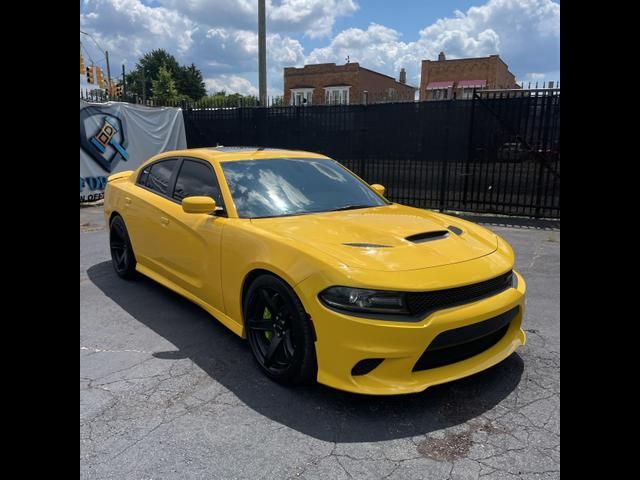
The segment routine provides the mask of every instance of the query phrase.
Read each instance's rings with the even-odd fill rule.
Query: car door
[[[176,204],[171,197],[172,186],[181,158],[170,158],[157,161],[146,166],[140,173],[136,181],[135,194],[125,198],[125,207],[124,216],[137,262],[163,276],[167,276],[163,258],[164,251],[157,240],[166,232],[165,223],[167,217],[165,211]]]
[[[212,166],[208,162],[192,158],[183,158],[177,170],[171,194],[172,204],[165,209],[166,217],[162,234],[156,241],[162,252],[163,267],[177,285],[195,295],[208,304],[223,311],[221,288],[220,261],[220,249],[223,227],[228,220],[218,181]],[[216,201],[217,208],[215,214],[196,214],[184,212],[181,205],[182,199],[191,196],[209,196]]]

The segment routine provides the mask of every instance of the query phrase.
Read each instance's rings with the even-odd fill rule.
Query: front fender
[[[229,219],[223,234],[221,249],[221,265],[222,285],[225,313],[241,325],[243,324],[242,303],[243,287],[247,278],[257,270],[264,270],[279,276],[293,288],[314,273],[328,269],[340,268],[341,264],[332,257],[298,242],[285,239],[274,234],[252,227],[249,220],[237,219]]]

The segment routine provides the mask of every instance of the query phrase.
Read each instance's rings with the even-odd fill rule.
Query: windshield
[[[239,216],[243,218],[252,218],[282,216],[380,206],[388,204],[362,182],[334,160],[314,159],[284,159],[247,160],[221,163],[223,171]]]

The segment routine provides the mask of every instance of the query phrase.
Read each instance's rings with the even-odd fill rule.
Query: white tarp
[[[99,103],[90,103],[80,100],[80,203],[91,202],[103,199],[107,176],[116,172],[135,169],[151,156],[164,151],[187,148],[184,123],[181,109],[166,107],[158,108],[119,102]]]

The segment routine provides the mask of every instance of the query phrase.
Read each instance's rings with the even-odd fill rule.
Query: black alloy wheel
[[[309,318],[296,295],[286,283],[272,275],[262,275],[253,282],[247,292],[244,311],[246,335],[255,359],[266,374],[272,379],[285,383],[305,383],[314,379],[317,371],[313,333]]]
[[[110,247],[113,267],[118,275],[123,278],[129,279],[134,277],[136,262],[129,238],[128,232],[123,219],[119,216],[115,216],[112,220],[110,226]]]

